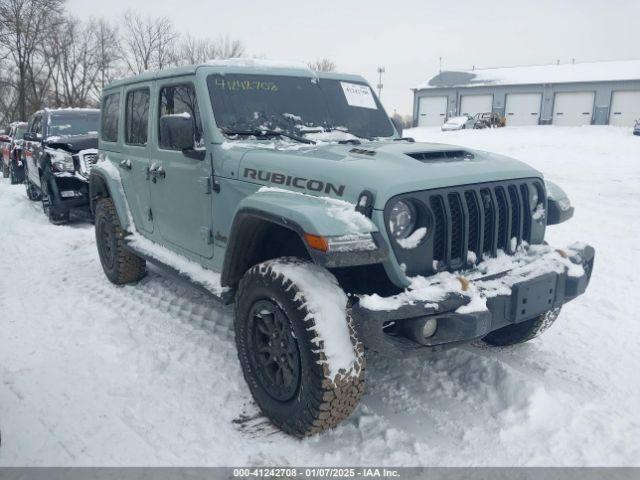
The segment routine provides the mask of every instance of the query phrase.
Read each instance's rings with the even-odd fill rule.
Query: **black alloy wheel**
[[[255,302],[250,310],[249,326],[250,336],[248,340],[252,347],[250,351],[254,352],[250,359],[258,380],[267,393],[276,400],[283,402],[290,400],[296,393],[300,384],[301,370],[300,357],[297,342],[293,335],[293,331],[287,316],[277,304],[269,299],[263,299]]]

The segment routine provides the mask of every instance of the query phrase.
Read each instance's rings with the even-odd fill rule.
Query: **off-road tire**
[[[540,335],[548,329],[556,320],[561,310],[560,306],[530,320],[506,326],[490,333],[486,336],[482,338],[482,342],[491,346],[508,346],[526,342]]]
[[[39,201],[41,197],[40,193],[38,192],[36,188],[30,181],[26,175],[26,169],[25,172],[25,185],[27,196],[28,199],[32,201]]]
[[[22,175],[19,176],[16,171],[15,160],[11,160],[9,166],[9,172],[10,184],[13,184],[11,185],[22,183],[23,181]]]
[[[68,209],[61,209],[55,206],[52,202],[51,197],[49,194],[49,181],[46,177],[41,177],[41,195],[40,195],[42,204],[43,212],[51,223],[55,225],[62,225],[68,223],[70,218],[70,214]]]
[[[125,232],[122,228],[114,205],[111,198],[102,198],[96,206],[94,220],[96,240],[100,261],[106,276],[113,283],[118,285],[137,282],[146,275],[146,261],[126,248],[124,242]]]
[[[275,262],[289,262],[306,263],[299,259],[287,258],[267,261],[250,268],[240,282],[236,296],[235,313],[235,336],[239,359],[247,383],[257,404],[272,423],[286,433],[299,437],[312,435],[334,427],[349,416],[357,406],[364,392],[365,385],[364,376],[365,365],[364,346],[358,341],[355,326],[348,308],[345,320],[347,324],[356,360],[353,369],[347,373],[341,370],[334,380],[330,376],[322,341],[318,344],[313,341],[316,336],[314,331],[315,321],[314,314],[307,309],[305,296],[298,286],[283,274],[276,272],[273,267]],[[265,389],[255,362],[258,355],[251,347],[252,323],[250,316],[253,306],[264,299],[275,303],[284,314],[289,331],[295,343],[301,373],[298,378],[295,392],[289,400],[278,400]]]

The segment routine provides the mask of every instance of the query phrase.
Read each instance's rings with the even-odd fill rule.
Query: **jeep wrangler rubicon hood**
[[[521,178],[542,177],[541,173],[521,161],[495,154],[452,145],[398,141],[394,142],[364,142],[360,144],[340,144],[287,147],[273,149],[255,148],[247,149],[240,162],[239,176],[242,180],[319,196],[329,196],[342,199],[355,203],[362,190],[370,190],[375,196],[374,209],[383,209],[388,200],[397,194],[444,187]]]

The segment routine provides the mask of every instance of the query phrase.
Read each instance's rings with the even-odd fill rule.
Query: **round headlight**
[[[414,230],[416,222],[416,215],[415,208],[411,203],[399,200],[392,207],[389,218],[389,229],[393,237],[397,239],[403,239],[410,235]]]

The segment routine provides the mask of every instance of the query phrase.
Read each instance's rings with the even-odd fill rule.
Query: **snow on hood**
[[[364,142],[358,145],[348,144],[309,145],[277,141],[246,141],[236,145],[243,150],[239,168],[239,178],[262,185],[297,191],[290,184],[273,182],[273,178],[296,178],[320,182],[324,187],[318,192],[309,191],[303,185],[298,191],[313,195],[332,196],[355,204],[362,190],[373,191],[375,199],[374,209],[382,209],[389,198],[402,193],[466,184],[534,177],[543,178],[541,173],[520,161],[500,155],[443,144],[398,142]],[[424,152],[461,151],[469,153],[468,157],[455,160],[419,160],[410,156]],[[223,144],[223,148],[234,148],[235,142],[231,141]],[[338,196],[336,190],[342,192]]]
[[[98,149],[98,138],[97,134],[88,134],[86,135],[60,136],[51,136],[47,138],[45,142],[49,147],[61,149],[73,152],[89,149]]]

